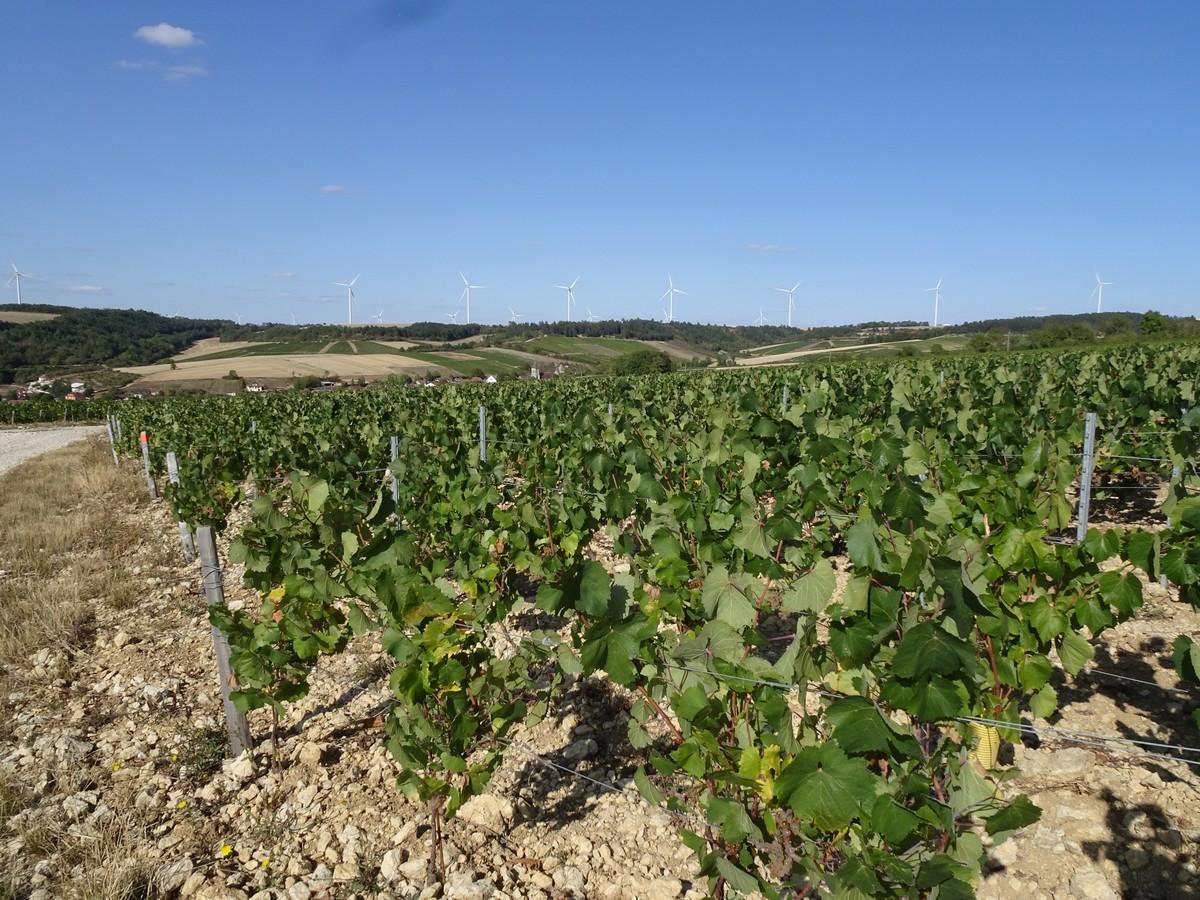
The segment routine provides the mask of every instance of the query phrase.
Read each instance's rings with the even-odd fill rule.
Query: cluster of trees
[[[646,348],[623,355],[612,360],[609,364],[610,373],[616,375],[638,375],[663,373],[672,371],[674,367],[672,359],[664,352],[650,348]]]
[[[991,325],[988,330],[974,330],[968,342],[968,350],[983,351],[1024,348],[1037,349],[1108,342],[1125,342],[1144,339],[1171,338],[1200,336],[1200,322],[1193,318],[1171,317],[1152,310],[1145,313],[1102,313],[1069,317],[1058,316],[996,321],[988,323],[971,323]],[[1023,327],[1004,328],[1005,323]]]
[[[144,311],[37,306],[25,304],[21,310],[55,312],[56,318],[27,323],[0,322],[0,382],[26,382],[48,372],[87,366],[128,366],[154,363],[179,352],[201,338],[217,336],[223,324],[220,320],[198,320],[166,317]],[[12,310],[15,306],[1,307]]]

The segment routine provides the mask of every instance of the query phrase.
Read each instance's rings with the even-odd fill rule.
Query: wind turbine
[[[589,308],[587,310],[588,313],[586,321],[590,322],[594,322],[599,321],[599,317],[595,316]]]
[[[371,317],[377,324],[382,324],[382,318],[385,311],[381,309],[378,313]]]
[[[465,299],[466,311],[466,324],[470,324],[471,320],[470,308],[471,298],[471,291],[474,289],[483,289],[484,285],[472,285],[465,275],[460,270],[460,275],[464,284],[464,293],[460,296],[460,300]]]
[[[353,324],[353,312],[354,286],[360,276],[361,273],[355,276],[349,283],[332,283],[336,286],[347,287],[348,309],[348,314],[347,325]]]
[[[296,319],[294,311],[290,311],[291,324],[294,326],[296,325]]]
[[[792,317],[794,306],[794,296],[802,282],[798,281],[791,289],[783,288],[776,288],[777,291],[787,294],[788,299],[787,310],[788,315],[787,320],[788,328],[792,327]]]
[[[575,279],[570,285],[555,285],[556,288],[566,291],[566,307],[567,311],[566,320],[568,322],[572,321],[571,317],[572,307],[575,303],[573,291],[581,276]]]
[[[939,314],[940,302],[940,291],[943,279],[939,278],[937,285],[932,288],[924,290],[925,292],[934,294],[934,299],[935,303],[934,310],[934,314],[932,322],[932,327],[937,327]]]
[[[6,284],[6,287],[16,282],[17,304],[20,305],[23,303],[22,297],[21,284],[21,278],[31,278],[32,276],[19,270],[15,263],[10,260],[10,263],[13,273]]]
[[[1096,285],[1092,292],[1092,296],[1095,296],[1097,300],[1097,305],[1096,309],[1097,313],[1101,312],[1102,303],[1103,287],[1113,284],[1110,282],[1103,282],[1101,278],[1096,272]]]
[[[509,310],[510,314],[510,318],[509,320],[510,324],[516,324],[524,317],[519,314],[514,309],[510,307]]]
[[[454,311],[447,314],[449,321],[453,324],[458,324],[457,320],[458,316],[458,311]]]
[[[675,287],[671,275],[668,273],[668,290],[660,297],[660,301],[663,299],[668,299],[668,307],[664,310],[666,323],[674,322],[673,313],[673,306],[674,298],[676,294],[687,296],[687,292]]]
[[[756,325],[761,327],[766,323],[766,319],[761,306],[759,309],[759,314],[755,322]],[[789,311],[790,314],[790,308]]]

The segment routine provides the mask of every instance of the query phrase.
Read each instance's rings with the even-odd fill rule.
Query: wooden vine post
[[[147,484],[148,492],[151,499],[158,499],[158,493],[152,472],[150,459],[149,446],[149,439],[146,431],[142,431],[139,436],[139,440]]]
[[[226,636],[214,625],[211,630],[217,662],[221,698],[225,716],[230,755],[236,757],[251,747],[252,743],[248,723],[244,713],[238,710],[231,698],[234,679],[230,658],[230,649]],[[209,606],[223,603],[222,571],[218,561],[217,550],[211,526],[199,526],[196,531],[204,592]]]
[[[182,552],[186,562],[194,561],[196,554],[191,532],[186,522],[181,519],[178,523]],[[173,450],[166,453],[166,461],[168,473],[168,478],[171,484],[178,486],[180,481],[177,458]]]

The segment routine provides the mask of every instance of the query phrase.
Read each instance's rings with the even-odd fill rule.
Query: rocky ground
[[[529,898],[699,898],[705,894],[671,818],[636,798],[625,753],[623,700],[600,682],[577,682],[543,724],[520,735],[487,794],[470,802],[447,827],[446,884],[428,883],[428,824],[422,809],[399,797],[377,714],[387,701],[386,661],[375,640],[366,637],[317,671],[310,696],[281,720],[277,762],[272,765],[268,713],[251,717],[258,755],[226,761],[211,639],[196,567],[181,563],[175,525],[162,504],[129,511],[129,540],[120,563],[137,589],[137,602],[122,610],[95,596],[95,637],[85,646],[51,646],[8,668],[9,691],[0,714],[0,822],[0,867],[22,872],[22,885],[9,894],[43,900],[74,893],[87,866],[126,866],[125,875],[87,896],[179,896],[197,898]],[[1033,739],[1014,753],[1024,773],[1010,790],[1029,792],[1044,811],[1042,821],[996,850],[979,895],[986,898],[1200,897],[1200,768],[1096,746]],[[1200,618],[1155,585],[1139,617],[1104,636],[1094,674],[1063,687],[1064,706],[1053,726],[1193,746],[1200,742],[1189,715],[1199,698],[1180,690],[1170,666],[1169,642],[1180,632],[1200,633]],[[554,767],[579,769],[595,783]]]

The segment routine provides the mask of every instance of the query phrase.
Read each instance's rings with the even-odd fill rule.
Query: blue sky
[[[676,318],[736,323],[783,320],[785,297],[772,289],[802,280],[795,317],[797,325],[930,316],[929,286],[944,278],[943,320],[1087,310],[1096,270],[1109,282],[1104,307],[1192,314],[1200,304],[1200,54],[1200,3],[1087,2],[600,2],[447,0],[343,0],[337,3],[13,0],[5,11],[5,139],[0,144],[0,258],[40,277],[25,284],[26,301],[129,307],[261,321],[344,321],[344,294],[330,284],[358,273],[358,319],[444,319],[459,307],[460,269],[487,289],[473,295],[475,320],[563,317],[563,293],[551,286],[578,277],[578,316],[660,316],[668,271],[689,295],[677,299]]]

